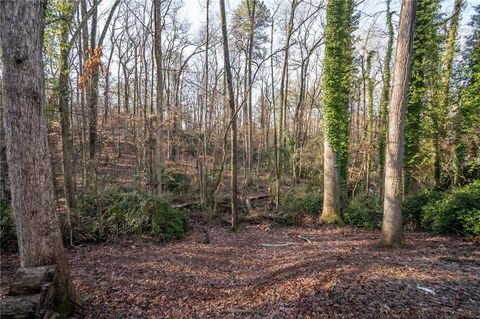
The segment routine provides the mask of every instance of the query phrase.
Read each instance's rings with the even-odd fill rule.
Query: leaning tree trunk
[[[402,3],[396,53],[389,112],[389,124],[388,128],[385,170],[384,205],[384,210],[381,241],[381,245],[397,247],[402,245],[403,241],[401,199],[402,190],[401,186],[402,178],[403,154],[404,144],[404,131],[406,107],[408,85],[411,71],[411,56],[417,0],[404,0]]]
[[[55,209],[54,193],[47,137],[47,126],[44,112],[45,104],[45,90],[42,54],[43,33],[42,10],[42,1],[0,1],[0,41],[2,56],[4,86],[3,99],[5,109],[4,120],[10,181],[12,186],[12,207],[14,213],[22,268],[53,264],[57,264],[58,276],[56,301],[59,308],[68,313],[72,308],[74,293],[70,278],[67,260],[64,251],[59,224]]]

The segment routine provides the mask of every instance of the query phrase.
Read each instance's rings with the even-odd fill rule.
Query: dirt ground
[[[144,238],[123,239],[114,243],[90,245],[70,250],[69,254],[75,285],[83,300],[83,306],[74,317],[79,318],[393,318],[480,318],[480,243],[476,240],[438,236],[422,233],[408,233],[406,237],[408,244],[407,248],[390,250],[376,248],[379,232],[352,228],[306,227],[275,228],[264,225],[244,225],[238,235],[217,224],[211,231],[211,244],[203,244],[203,234],[200,229],[192,229],[183,240],[163,245]],[[3,296],[19,262],[18,255],[5,253],[1,258],[1,292]]]

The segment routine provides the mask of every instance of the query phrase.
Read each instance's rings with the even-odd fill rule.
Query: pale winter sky
[[[182,13],[191,23],[191,31],[194,32],[205,22],[205,6],[206,0],[183,0],[184,6]],[[385,0],[366,0],[357,8],[368,15],[385,9]],[[466,0],[467,4],[467,8],[463,11],[462,18],[462,23],[463,29],[468,22],[470,17],[473,12],[473,7],[480,4],[480,0]],[[226,8],[227,14],[234,10],[242,0],[226,0]],[[454,0],[445,0],[442,7],[442,11],[448,13],[452,11]],[[213,15],[218,15],[218,1],[214,0],[210,0]],[[276,3],[284,2],[288,2],[290,1],[272,0],[264,0],[268,7],[274,7]],[[399,11],[400,1],[398,0],[392,0],[392,10]]]

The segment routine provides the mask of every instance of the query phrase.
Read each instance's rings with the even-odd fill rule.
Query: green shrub
[[[191,177],[183,171],[177,167],[172,165],[165,167],[162,173],[162,186],[164,190],[172,192],[182,193],[186,192],[189,188],[191,183]]]
[[[323,199],[322,194],[311,189],[299,186],[285,193],[282,193],[280,200],[280,207],[279,207],[281,214],[285,217],[288,224],[302,224],[306,218],[317,218],[322,209]]]
[[[416,194],[408,196],[402,203],[402,207],[403,223],[408,227],[412,228],[421,229],[422,218],[423,214],[423,207],[430,202],[435,201],[441,198],[443,194],[443,192],[437,189],[425,189],[420,192]]]
[[[165,199],[158,197],[146,192],[117,188],[111,188],[99,193],[95,196],[91,194],[84,194],[77,199],[77,210],[75,218],[77,226],[80,232],[85,232],[91,237],[102,240],[113,237],[131,234],[152,233],[158,241],[165,241],[181,237],[187,229],[187,220],[184,214],[173,208]]]
[[[422,227],[439,233],[450,234],[480,235],[480,180],[478,180],[462,187],[454,188],[445,193],[443,197],[435,201],[431,201],[423,207]]]
[[[383,213],[381,203],[378,197],[373,194],[367,193],[360,193],[353,199],[343,211],[343,219],[346,224],[359,226],[363,227],[374,228],[380,228],[381,226]]]
[[[16,234],[14,218],[11,208],[10,204],[6,201],[1,201],[0,204],[0,246],[2,250],[6,250],[13,249],[16,245]]]
[[[187,229],[188,224],[185,215],[180,212],[172,207],[164,201],[157,199],[154,203],[154,213],[152,217],[152,233],[157,240],[162,241],[168,241],[176,239],[183,237],[183,236]]]

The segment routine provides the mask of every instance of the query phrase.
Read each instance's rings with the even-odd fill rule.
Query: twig
[[[225,309],[227,310],[223,310],[222,313],[226,313],[241,314],[246,314],[250,313],[255,314],[259,314],[259,315],[263,314],[263,312],[262,310],[254,309]]]
[[[305,242],[311,243],[311,240],[306,237],[305,237],[298,235],[297,237],[301,239],[307,241]]]
[[[297,244],[293,242],[287,242],[289,243],[276,244],[272,244],[260,243],[259,246],[268,247],[282,247],[289,246]]]

